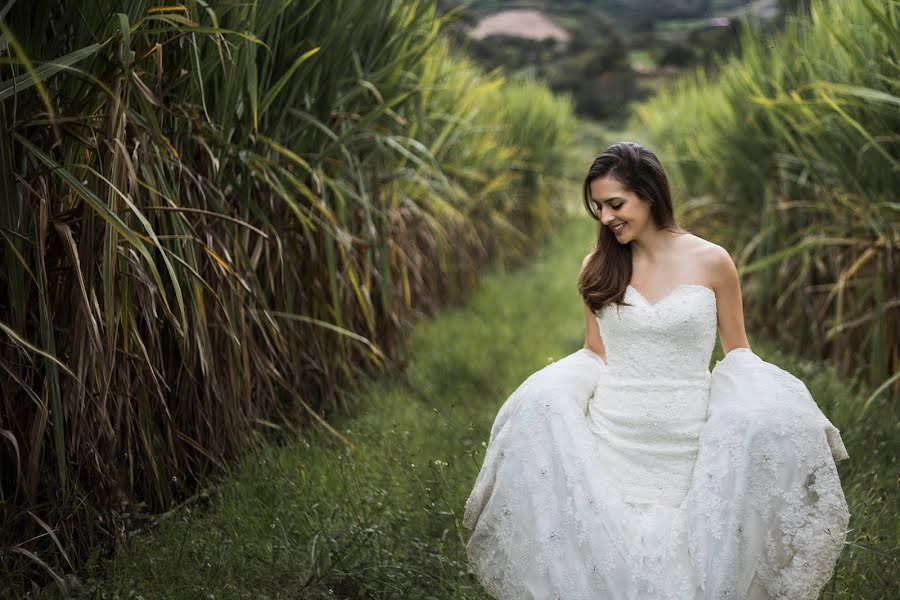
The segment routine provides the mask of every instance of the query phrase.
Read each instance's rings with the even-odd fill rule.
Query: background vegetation
[[[563,214],[560,201],[548,192],[575,124],[571,104],[525,76],[506,81],[453,54],[439,35],[442,22],[433,2],[306,1],[169,3],[152,0],[61,2],[36,0],[3,3],[0,76],[0,249],[0,468],[0,578],[51,578],[64,589],[63,573],[77,569],[89,552],[103,553],[181,502],[195,501],[198,484],[269,434],[316,420],[346,446],[354,444],[326,421],[344,402],[341,395],[367,372],[398,368],[396,348],[415,316],[466,296],[489,261],[510,262],[528,256]]]
[[[332,423],[358,447],[351,453],[325,431],[308,442],[279,448],[269,447],[245,457],[225,481],[210,492],[215,500],[210,510],[189,507],[166,519],[155,536],[138,538],[103,570],[103,579],[86,578],[81,598],[301,598],[319,600],[336,598],[490,600],[468,569],[464,548],[469,532],[461,523],[464,504],[479,469],[497,407],[529,374],[583,346],[581,300],[574,285],[581,259],[591,247],[595,233],[593,220],[583,218],[567,224],[532,263],[507,275],[490,276],[465,306],[446,310],[438,319],[421,322],[411,331],[408,368],[403,378],[377,380],[365,388],[356,414],[339,417]],[[755,353],[802,378],[822,409],[840,430],[852,460],[837,463],[852,516],[848,544],[821,599],[886,599],[899,575],[896,532],[896,406],[882,394],[866,407],[862,388],[818,362],[792,357],[750,332]],[[709,367],[724,355],[717,344]]]
[[[701,37],[719,35],[701,14],[665,13],[639,27],[613,22],[623,45],[577,24],[611,22],[576,11],[602,3],[572,0],[568,27],[583,54],[545,47],[547,64],[589,69],[638,72],[645,93],[692,64],[698,69],[644,104],[624,130],[573,118],[574,106],[629,106],[602,93],[631,95],[629,82],[611,80],[574,100],[553,95],[534,73],[555,84],[551,70],[515,73],[522,54],[489,74],[459,54],[455,2],[345,1],[202,2],[13,0],[0,7],[0,297],[0,595],[50,597],[65,589],[83,597],[368,598],[486,598],[466,567],[460,517],[498,404],[528,373],[582,346],[583,328],[574,275],[596,232],[580,207],[578,184],[595,152],[623,138],[645,143],[659,153],[674,184],[680,224],[731,249],[742,273],[749,334],[756,352],[800,377],[843,435],[852,459],[838,464],[852,517],[847,547],[822,598],[883,598],[897,582],[898,299],[897,280],[898,2],[789,0],[798,15],[721,38],[739,51],[734,57],[711,61]],[[413,321],[442,309],[444,317],[412,327]]]
[[[681,206],[685,219],[733,251],[742,267],[748,318],[756,329],[803,357],[827,359],[843,373],[858,375],[874,387],[889,387],[894,399],[900,398],[900,267],[897,252],[900,241],[900,204],[897,199],[900,140],[900,80],[897,76],[897,50],[900,46],[900,3],[812,1],[810,19],[789,19],[783,32],[766,40],[750,28],[741,35],[742,56],[728,59],[713,80],[700,69],[636,108],[631,127],[644,133],[678,185],[678,196],[690,199]]]

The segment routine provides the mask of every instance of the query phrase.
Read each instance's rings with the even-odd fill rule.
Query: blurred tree
[[[659,66],[669,66],[684,67],[689,65],[696,60],[696,53],[693,45],[684,41],[679,40],[671,43],[663,50],[658,60]]]

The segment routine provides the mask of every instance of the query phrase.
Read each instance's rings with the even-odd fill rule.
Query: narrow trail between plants
[[[447,309],[439,318],[417,323],[410,340],[406,378],[392,382],[384,378],[367,384],[352,415],[334,420],[334,426],[357,446],[352,452],[323,431],[278,448],[272,446],[245,458],[220,485],[210,507],[188,508],[164,522],[154,535],[136,540],[101,571],[102,576],[88,586],[97,598],[375,598],[488,599],[466,567],[465,548],[468,532],[461,524],[464,503],[479,468],[493,419],[501,403],[529,374],[583,345],[583,313],[575,282],[581,260],[592,244],[594,222],[577,218],[557,234],[532,263],[511,273],[486,276],[481,287],[464,306]],[[850,411],[838,404],[852,399],[845,385],[816,365],[779,355],[775,360],[807,381],[816,399],[843,432],[851,455],[864,456],[858,431],[883,444],[889,432],[885,426],[852,429]],[[851,463],[848,501],[864,536],[870,528],[890,527],[868,479],[887,464],[866,470]],[[860,571],[856,562],[870,560],[863,551],[848,549],[838,566],[833,594],[849,585],[844,574]],[[753,343],[756,351],[766,355],[765,344]],[[722,358],[718,344],[711,360]]]

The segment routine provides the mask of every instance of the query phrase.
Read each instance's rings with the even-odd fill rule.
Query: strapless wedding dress
[[[498,600],[814,599],[831,576],[845,541],[849,514],[834,461],[848,457],[838,431],[821,412],[802,381],[746,348],[734,349],[708,371],[717,329],[715,292],[709,287],[691,284],[679,286],[652,305],[629,285],[624,298],[630,305],[607,305],[597,315],[608,361],[583,348],[530,375],[500,407],[492,427],[483,464],[465,506],[463,525],[473,531],[466,546],[470,567],[487,591]]]

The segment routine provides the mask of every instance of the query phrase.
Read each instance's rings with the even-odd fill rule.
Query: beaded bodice
[[[657,379],[706,379],[709,375],[708,366],[716,338],[717,322],[715,293],[710,287],[697,284],[680,284],[657,302],[651,304],[631,284],[626,288],[625,299],[630,305],[609,304],[598,311],[597,318],[607,357],[610,374],[616,378],[648,380]]]

